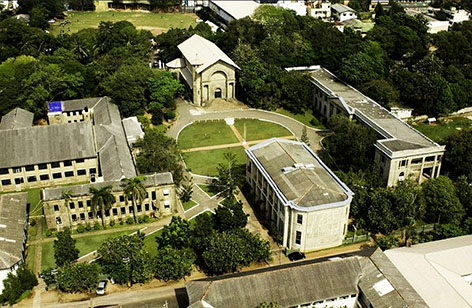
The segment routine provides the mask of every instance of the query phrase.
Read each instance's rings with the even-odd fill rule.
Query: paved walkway
[[[209,111],[201,107],[192,106],[184,102],[178,102],[177,107],[179,116],[176,122],[167,130],[166,134],[171,137],[177,139],[180,132],[185,126],[192,122],[206,120],[222,120],[226,118],[249,118],[269,121],[277,123],[285,127],[295,135],[300,140],[304,126],[307,128],[307,134],[310,144],[310,146],[315,152],[321,149],[319,142],[321,140],[321,136],[317,133],[320,130],[313,129],[294,119],[277,113],[261,110],[240,108],[240,109],[216,111]]]

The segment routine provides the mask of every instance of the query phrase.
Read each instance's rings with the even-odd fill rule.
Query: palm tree
[[[91,207],[94,217],[98,209],[101,214],[101,218],[103,227],[105,227],[104,218],[104,212],[110,209],[115,201],[115,197],[111,192],[112,186],[106,186],[98,189],[93,187],[90,188],[90,192],[92,195],[91,203]]]
[[[133,216],[136,224],[137,221],[136,214],[137,211],[136,202],[137,200],[141,204],[146,196],[147,193],[143,183],[146,178],[138,176],[130,179],[126,178],[122,180],[125,186],[124,192],[126,197],[125,201],[127,202],[130,197],[132,199],[133,211]]]
[[[69,228],[72,229],[72,223],[70,215],[70,211],[69,204],[72,199],[72,191],[70,190],[64,190],[66,191],[62,191],[62,195],[61,196],[64,201],[64,206],[66,209],[67,214],[69,221]]]

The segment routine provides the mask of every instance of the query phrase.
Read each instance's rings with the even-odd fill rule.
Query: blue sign
[[[48,106],[49,110],[49,112],[62,112],[62,102],[60,101],[51,101],[53,102],[49,102]]]

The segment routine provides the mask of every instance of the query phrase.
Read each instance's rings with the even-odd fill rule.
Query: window
[[[59,211],[59,206],[57,205],[52,206],[54,207],[54,211],[57,212]]]
[[[93,212],[88,212],[88,217],[89,219],[93,219],[93,216],[94,218]]]
[[[299,214],[297,214],[297,222],[298,224],[302,224],[303,222],[303,215]]]
[[[300,231],[296,231],[296,238],[295,243],[299,245],[301,244],[301,239],[302,233]]]
[[[58,162],[54,162],[52,163],[51,164],[51,168],[59,168],[60,167],[60,163]]]
[[[7,168],[1,168],[0,171],[0,175],[7,174],[9,173],[9,169]]]
[[[143,205],[139,204],[137,206],[137,212],[142,212],[142,206]]]
[[[83,201],[78,201],[78,206],[79,208],[83,208]]]
[[[112,210],[113,216],[117,216],[118,215],[118,211],[117,208],[113,208]]]
[[[69,202],[69,207],[71,210],[75,209],[75,203],[73,202]]]
[[[97,173],[95,168],[90,168],[89,171],[90,174],[96,174]]]
[[[72,221],[75,222],[77,221],[77,215],[76,214],[72,214],[71,217]]]
[[[68,160],[64,161],[63,163],[65,167],[72,166],[72,161]]]
[[[74,175],[73,171],[66,171],[65,173],[65,177],[73,177]]]
[[[61,217],[56,217],[56,224],[58,225],[62,225],[62,221]]]
[[[441,160],[442,156],[440,155],[437,156],[437,161],[440,162],[441,162]]]
[[[134,211],[133,206],[130,206],[128,207],[129,213],[133,213]]]
[[[1,181],[2,185],[6,186],[7,185],[11,185],[11,180],[10,179],[6,179]]]
[[[425,158],[426,163],[427,162],[431,162],[435,161],[435,156],[429,156]]]
[[[169,189],[164,189],[163,192],[164,196],[168,196],[170,193]]]
[[[80,169],[78,170],[77,171],[77,175],[80,176],[86,175],[86,170],[84,169]]]
[[[85,213],[80,213],[80,218],[81,220],[85,220]]]
[[[399,176],[398,180],[401,181],[403,181],[405,178],[405,173],[403,172],[402,171],[399,175]]]
[[[60,173],[53,173],[53,179],[57,179],[62,178],[62,174]]]
[[[86,203],[88,208],[89,207],[91,206],[91,200],[87,200]],[[79,205],[80,207],[80,204]]]
[[[152,200],[156,200],[156,192],[154,191],[151,192],[152,198]]]
[[[145,211],[149,211],[149,207],[150,209],[149,205],[150,204],[145,204]]]
[[[120,210],[121,210],[121,214],[124,215],[126,214],[126,208],[125,207],[121,207]]]
[[[15,178],[15,184],[19,185],[20,184],[24,183],[24,178]]]
[[[36,176],[28,176],[27,181],[30,182],[36,182],[37,180]]]
[[[119,201],[122,202],[126,201],[125,200],[125,199],[124,195],[120,195],[119,197]]]
[[[47,169],[47,164],[39,164],[38,167],[39,170],[42,170]]]
[[[14,168],[14,173],[20,173],[21,172],[21,168]]]
[[[76,159],[76,163],[84,163],[85,159]]]
[[[41,175],[40,176],[40,180],[42,181],[49,180],[49,175],[47,174],[43,174]]]
[[[146,191],[146,198],[149,198],[149,193],[150,192]]]
[[[109,209],[105,211],[105,216],[108,217],[110,216],[110,210]]]
[[[422,163],[422,159],[420,158],[416,158],[418,159],[413,159],[411,162],[411,164],[421,164]]]
[[[28,171],[34,171],[35,170],[34,165],[29,165],[25,167],[25,170]]]
[[[170,209],[170,201],[169,200],[165,200],[164,203],[164,208],[168,209],[169,207]]]
[[[399,167],[403,167],[407,166],[407,160],[404,160],[400,161]]]

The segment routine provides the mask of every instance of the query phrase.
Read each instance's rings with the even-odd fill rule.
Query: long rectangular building
[[[380,137],[375,144],[375,162],[380,165],[382,174],[386,180],[388,186],[393,186],[399,181],[409,178],[422,182],[427,179],[438,177],[440,173],[441,163],[446,147],[437,144],[397,117],[380,105],[354,88],[341,81],[329,71],[319,66],[314,66],[305,69],[310,71],[314,87],[313,94],[313,109],[328,118],[334,115],[342,113],[375,130]]]
[[[283,246],[290,250],[297,250],[305,252],[341,245],[347,230],[350,203],[353,195],[350,189],[336,177],[334,173],[316,156],[308,146],[299,142],[273,138],[258,144],[246,150],[247,158],[246,178],[262,211],[283,236]]]

